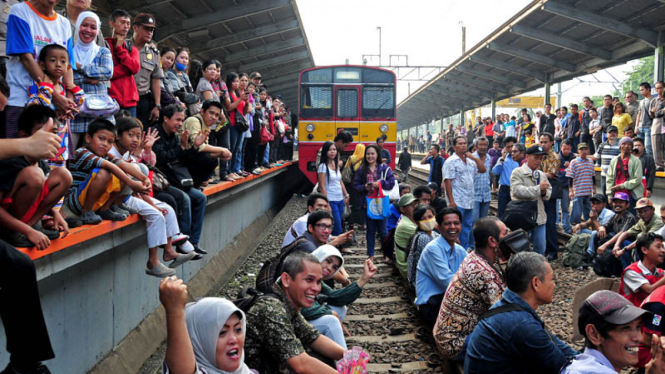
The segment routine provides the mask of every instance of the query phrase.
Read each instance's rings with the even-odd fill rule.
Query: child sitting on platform
[[[39,250],[44,250],[50,245],[50,241],[59,237],[61,230],[68,234],[68,227],[62,216],[57,212],[53,208],[68,190],[72,182],[72,176],[66,168],[57,168],[50,171],[43,161],[26,156],[21,156],[0,161],[0,225],[4,228],[3,239],[15,247],[35,247]],[[51,108],[40,106],[29,106],[24,109],[19,118],[19,137],[28,137],[39,131],[52,131],[56,127],[57,119],[56,113]],[[46,230],[40,225],[40,221],[47,212],[53,217],[53,230]]]
[[[180,233],[176,214],[171,206],[144,193],[137,193],[127,197],[124,202],[127,207],[136,210],[141,217],[146,221],[149,256],[145,272],[149,275],[160,277],[175,275],[174,268],[192,259],[199,259],[203,257],[194,252],[194,247],[187,241],[188,237]],[[154,134],[147,135],[149,140],[142,140],[143,128],[137,119],[130,117],[124,117],[117,120],[116,126],[117,138],[115,146],[109,153],[114,156],[119,158],[140,170],[144,174],[148,174],[148,167],[139,161],[143,160],[155,162],[155,156],[149,147],[142,147],[141,153],[137,152],[139,148],[145,141],[154,141]],[[172,262],[167,266],[159,260],[158,253],[158,247],[164,247],[163,260]],[[174,246],[179,247],[180,255],[174,251]]]
[[[121,210],[117,205],[121,203],[123,197],[121,193],[125,185],[130,187],[133,191],[149,193],[151,186],[149,179],[136,168],[109,153],[115,141],[114,125],[109,120],[97,119],[89,125],[85,140],[89,146],[77,149],[69,165],[74,180],[65,198],[65,203],[73,213],[79,215],[83,224],[98,224],[104,219],[119,221],[126,219],[129,214],[125,211]],[[131,180],[130,175],[139,180],[140,181]]]

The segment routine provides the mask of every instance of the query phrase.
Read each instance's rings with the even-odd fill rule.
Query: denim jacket
[[[506,289],[501,299],[492,306],[490,310],[509,303],[518,304],[524,311],[512,311],[496,314],[480,321],[469,338],[464,370],[465,374],[485,373],[504,374],[532,373],[537,374],[557,374],[567,361],[578,353],[546,330],[544,323],[533,309],[518,295],[509,289]]]

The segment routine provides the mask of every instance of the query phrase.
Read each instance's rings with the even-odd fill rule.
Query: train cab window
[[[362,113],[362,117],[388,117],[393,118],[395,115],[394,111],[395,103],[395,94],[393,86],[363,86]]]
[[[300,116],[304,118],[319,117],[333,117],[332,93],[333,91],[333,86],[321,86],[317,85],[315,86],[303,85],[301,88],[301,101]]]
[[[358,115],[358,93],[357,89],[337,89],[337,117],[344,118],[356,118]]]

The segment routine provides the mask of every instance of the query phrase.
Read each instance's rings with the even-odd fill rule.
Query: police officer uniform
[[[137,104],[137,118],[146,126],[150,123],[149,119],[152,109],[156,106],[161,110],[162,105],[155,105],[151,84],[153,79],[164,79],[164,74],[161,66],[159,50],[153,40],[142,47],[139,52],[141,68],[138,73],[134,76],[136,83],[139,96],[139,101]],[[140,13],[136,17],[133,25],[155,27],[155,19],[152,15],[145,13]],[[134,43],[133,38],[127,41],[128,48],[132,48]]]

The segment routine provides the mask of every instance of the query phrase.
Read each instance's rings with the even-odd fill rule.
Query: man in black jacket
[[[412,162],[411,155],[408,150],[408,146],[404,146],[403,148],[403,152],[400,154],[398,164],[400,170],[402,171],[403,175],[403,180],[406,184],[408,181],[408,174],[411,168]]]
[[[652,194],[655,180],[656,168],[655,163],[653,157],[649,153],[645,152],[645,148],[644,139],[637,137],[633,139],[633,154],[640,159],[640,161],[644,170],[643,174],[646,179],[646,187],[645,189],[646,197],[650,198]]]

